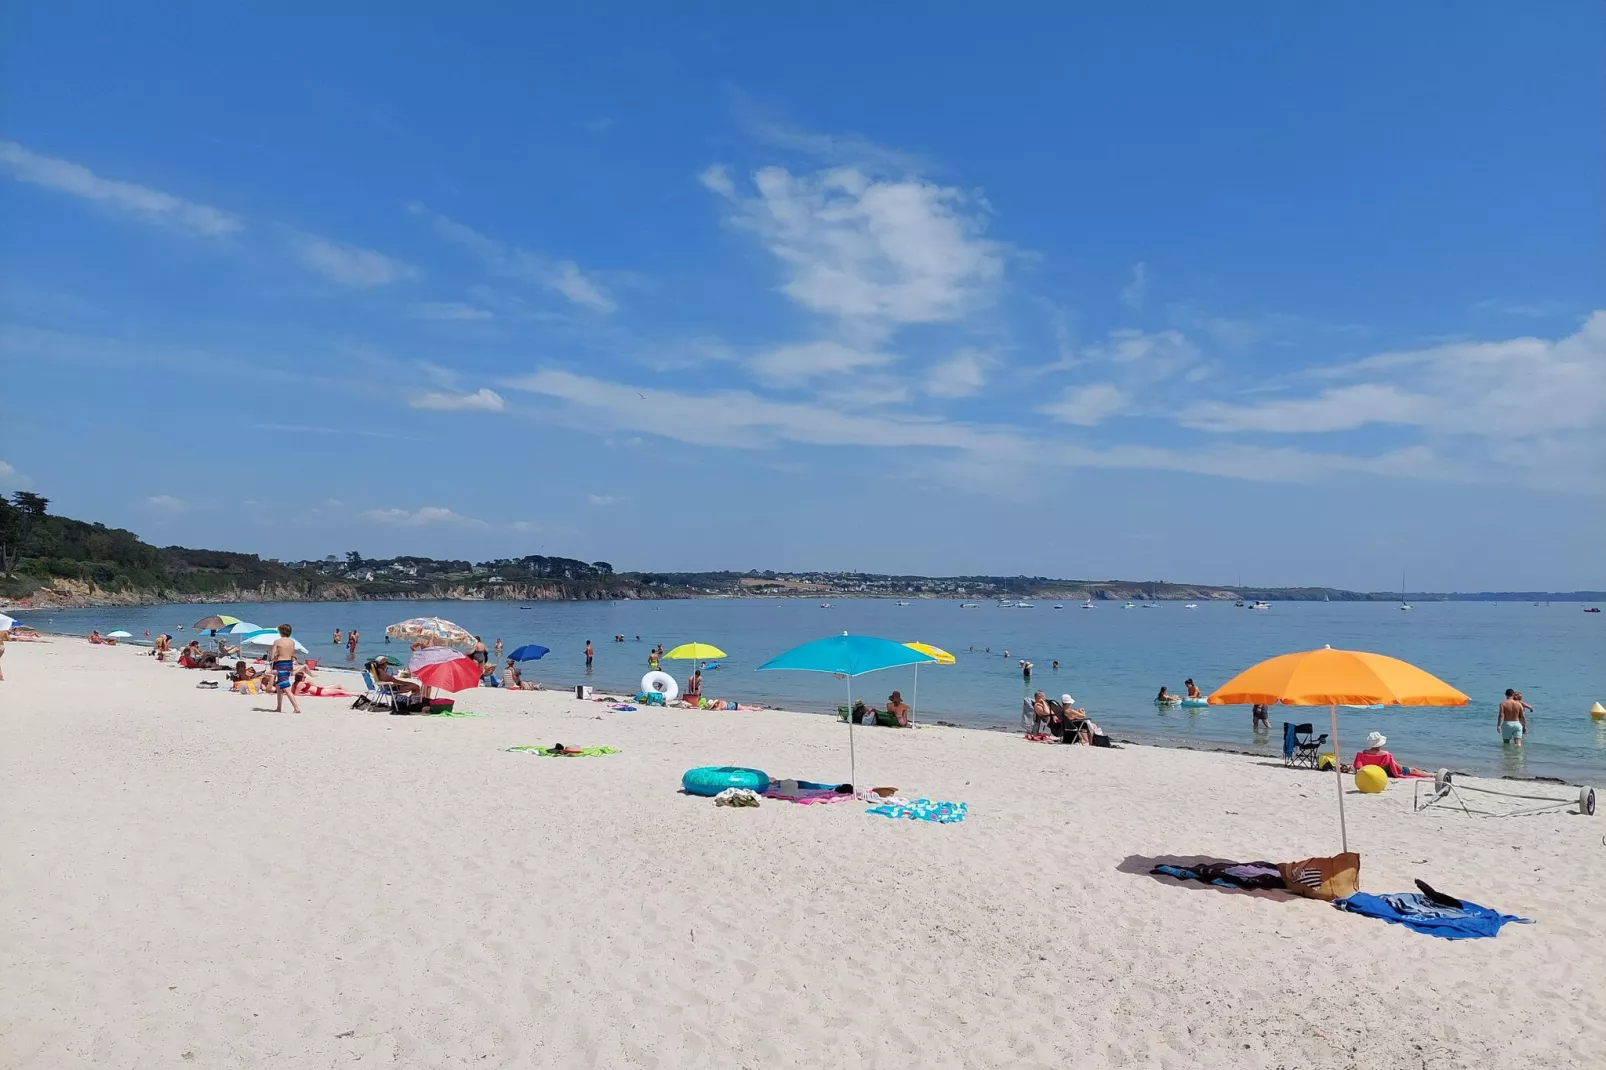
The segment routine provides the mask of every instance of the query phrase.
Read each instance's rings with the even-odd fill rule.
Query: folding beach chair
[[[389,709],[393,712],[397,711],[396,692],[388,683],[376,682],[369,670],[365,669],[362,674],[366,690],[365,697],[367,699],[369,708]]]
[[[1324,733],[1313,738],[1314,727],[1311,723],[1297,724],[1283,722],[1283,755],[1286,766],[1317,769],[1318,758],[1322,747],[1328,739],[1328,735]]]

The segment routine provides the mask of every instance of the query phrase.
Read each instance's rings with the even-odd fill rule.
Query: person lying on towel
[[[1400,765],[1386,748],[1387,737],[1374,730],[1368,736],[1368,748],[1356,754],[1352,769],[1357,770],[1366,766],[1379,766],[1391,778],[1432,777],[1431,773],[1425,770]]]

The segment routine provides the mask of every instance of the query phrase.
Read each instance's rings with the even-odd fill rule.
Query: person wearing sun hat
[[[1353,764],[1355,770],[1368,766],[1379,766],[1391,778],[1430,776],[1427,772],[1400,765],[1386,749],[1387,737],[1375,730],[1368,734],[1368,748],[1356,754]]]

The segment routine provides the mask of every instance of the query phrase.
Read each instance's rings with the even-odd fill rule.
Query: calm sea
[[[241,604],[17,613],[43,630],[84,634],[91,630],[166,631],[188,639],[192,622],[211,612],[228,613],[269,627],[287,621],[315,656],[335,665],[347,663],[345,649],[331,646],[332,629],[360,629],[359,659],[384,651],[384,627],[406,617],[439,614],[508,649],[532,641],[552,648],[547,658],[525,669],[551,687],[586,681],[582,651],[587,638],[595,644],[594,686],[635,690],[651,644],[703,640],[730,655],[709,675],[704,694],[823,711],[845,702],[845,682],[818,674],[752,671],[760,662],[794,645],[842,631],[935,643],[958,656],[954,666],[927,666],[918,675],[918,716],[976,727],[1014,727],[1022,695],[1040,687],[1054,697],[1068,692],[1113,734],[1150,742],[1222,745],[1270,754],[1280,752],[1280,728],[1269,739],[1252,734],[1248,707],[1158,710],[1151,700],[1162,683],[1176,693],[1190,676],[1206,691],[1262,658],[1328,644],[1389,654],[1416,663],[1472,696],[1471,706],[1455,709],[1340,710],[1340,735],[1347,758],[1375,728],[1402,762],[1497,775],[1550,776],[1598,784],[1606,783],[1606,723],[1589,719],[1589,704],[1606,698],[1606,615],[1584,614],[1579,603],[1420,603],[1409,613],[1387,603],[1278,603],[1268,612],[1206,602],[1193,611],[1170,601],[1155,609],[1040,603],[1034,608],[962,607],[954,601],[841,600],[828,609],[811,600],[710,599],[603,603],[401,602]],[[1530,739],[1522,750],[1501,747],[1494,724],[1495,708],[1506,687],[1519,688],[1535,708]],[[914,692],[913,670],[901,669],[857,678],[854,693],[878,704],[893,688]],[[1273,710],[1273,721],[1310,720],[1326,728],[1327,710]],[[1036,665],[1029,689],[1016,663],[1023,657]],[[688,670],[670,662],[677,679]]]

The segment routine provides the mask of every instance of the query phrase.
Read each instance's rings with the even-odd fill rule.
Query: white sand
[[[858,732],[861,781],[970,805],[965,823],[945,826],[867,816],[860,804],[727,810],[678,793],[680,772],[696,764],[740,763],[806,779],[847,777],[846,728],[823,717],[777,713],[614,712],[553,693],[470,692],[484,719],[403,718],[350,711],[346,701],[304,699],[305,716],[260,712],[272,701],[194,689],[202,674],[159,665],[133,651],[61,641],[8,647],[0,697],[0,1065],[13,1068],[191,1066],[624,1067],[1606,1067],[1606,819],[1557,814],[1500,821],[1412,811],[1409,787],[1348,798],[1351,844],[1362,851],[1364,889],[1410,891],[1413,879],[1538,921],[1483,941],[1445,942],[1309,901],[1168,882],[1145,875],[1154,855],[1286,860],[1337,851],[1333,779],[1224,755],[1132,747],[1115,752],[1036,745],[1002,734],[936,728]],[[621,747],[611,758],[554,760],[502,752],[509,744],[556,743]]]

